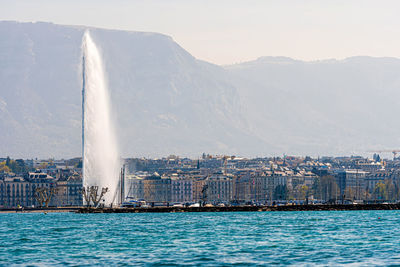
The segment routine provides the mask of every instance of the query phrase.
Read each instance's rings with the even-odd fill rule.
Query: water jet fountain
[[[120,165],[114,126],[111,117],[111,111],[109,94],[106,80],[105,71],[100,52],[93,40],[87,30],[83,36],[82,45],[82,85],[82,139],[83,173],[83,188],[108,188],[109,194],[102,193],[106,205],[112,204],[114,193],[117,189]]]

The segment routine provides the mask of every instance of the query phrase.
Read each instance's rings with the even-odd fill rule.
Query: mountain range
[[[353,57],[342,60],[325,60],[308,62],[282,57],[261,57],[257,60],[226,66],[219,66],[195,58],[170,38],[164,34],[100,29],[81,26],[67,26],[41,22],[29,23],[1,21],[0,29],[0,155],[27,158],[67,158],[81,155],[81,41],[84,31],[88,29],[103,55],[122,157],[157,157],[172,154],[195,157],[202,153],[235,155],[252,157],[279,155],[337,155],[360,154],[373,150],[397,148],[400,141],[400,128],[397,124],[397,107],[400,101],[400,60],[396,58]]]

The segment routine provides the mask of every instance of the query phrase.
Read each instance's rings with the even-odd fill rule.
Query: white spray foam
[[[83,186],[99,186],[99,194],[102,187],[108,187],[108,192],[104,195],[106,205],[111,204],[118,185],[118,178],[120,166],[115,130],[111,116],[111,111],[109,94],[106,80],[105,71],[100,52],[87,30],[83,37],[82,45],[83,75],[83,100],[83,174]]]

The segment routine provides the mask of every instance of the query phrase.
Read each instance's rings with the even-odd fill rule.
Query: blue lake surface
[[[269,265],[273,264],[284,265],[391,265],[400,264],[400,211],[318,211],[313,212],[255,212],[139,214],[95,214],[49,213],[0,214],[0,265],[144,265]]]

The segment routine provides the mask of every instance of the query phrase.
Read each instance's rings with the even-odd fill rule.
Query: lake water
[[[71,265],[181,265],[208,265],[253,264],[268,265],[272,264],[293,265],[336,265],[340,264],[365,265],[379,265],[400,264],[400,211],[321,211],[319,212],[241,212],[219,213],[117,214],[30,213],[20,214],[0,214],[0,265],[52,265],[56,264]]]

